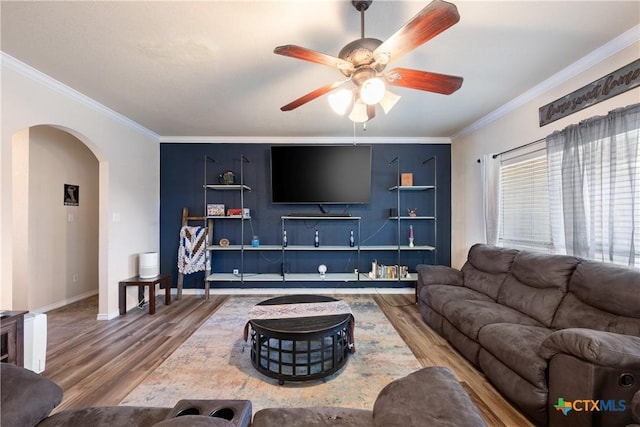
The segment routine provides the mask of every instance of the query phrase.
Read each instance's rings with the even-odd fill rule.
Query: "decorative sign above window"
[[[640,58],[631,63],[571,93],[544,106],[539,108],[539,119],[540,127],[590,106],[627,91],[640,85]]]

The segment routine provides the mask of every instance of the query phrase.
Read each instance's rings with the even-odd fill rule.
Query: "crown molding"
[[[401,144],[451,144],[451,139],[447,137],[435,138],[436,137],[410,138],[384,137],[359,137],[355,138],[351,137],[256,137],[252,136],[242,137],[219,137],[197,136],[159,136],[159,143],[214,143],[218,144],[229,143],[262,144],[344,144],[388,144],[392,143]]]
[[[64,84],[11,56],[0,50],[0,60],[1,64],[21,75],[30,79],[76,102],[97,112],[102,115],[119,123],[133,130],[157,141],[160,137],[154,132],[121,114],[107,107],[91,98]]]
[[[420,138],[372,137],[267,137],[229,137],[207,136],[161,136],[134,121],[87,96],[9,55],[4,52],[0,51],[0,61],[2,65],[40,84],[97,112],[102,115],[161,143],[251,143],[260,144],[267,143],[271,144],[286,143],[317,144],[384,144],[391,143],[414,144],[451,144],[451,139],[447,137],[437,138],[428,137]]]
[[[493,111],[451,136],[451,141],[473,132],[504,116],[561,84],[566,82],[585,71],[635,43],[640,42],[640,25],[636,25],[630,29],[605,44],[532,88]]]

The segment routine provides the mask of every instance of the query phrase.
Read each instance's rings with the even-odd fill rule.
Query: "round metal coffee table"
[[[351,349],[353,317],[351,313],[287,318],[252,319],[248,322],[251,328],[251,361],[256,370],[267,376],[277,379],[281,385],[286,381],[302,381],[322,378],[339,370],[346,362]],[[291,295],[273,298],[262,302],[257,306],[334,302],[339,300],[329,297],[317,295]]]

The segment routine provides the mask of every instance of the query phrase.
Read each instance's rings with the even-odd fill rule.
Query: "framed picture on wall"
[[[79,186],[70,184],[64,184],[64,206],[79,206]]]

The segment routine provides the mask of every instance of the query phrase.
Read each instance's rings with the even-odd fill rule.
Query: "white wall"
[[[481,155],[487,153],[496,153],[532,142],[545,137],[555,131],[590,117],[607,114],[611,110],[640,102],[640,88],[636,88],[585,109],[542,127],[539,127],[538,108],[566,95],[636,60],[640,51],[640,45],[636,38],[636,42],[576,75],[569,80],[545,91],[509,113],[470,133],[452,140],[452,265],[459,268],[464,262],[470,246],[484,240],[482,217],[482,196],[480,174],[480,165],[476,162]]]
[[[138,252],[159,251],[159,145],[158,136],[6,55],[2,53],[1,130],[0,171],[2,195],[0,205],[0,277],[1,281],[0,306],[4,309],[22,309],[16,304],[15,291],[23,284],[16,281],[22,277],[22,272],[14,270],[19,261],[15,259],[14,246],[20,238],[14,231],[13,156],[13,139],[19,145],[20,132],[37,125],[52,125],[70,133],[86,144],[98,160],[99,200],[99,318],[110,318],[118,314],[118,281],[136,274],[136,259]]]
[[[53,305],[65,300],[77,299],[98,293],[98,193],[98,161],[86,145],[68,133],[49,126],[37,126],[30,129],[29,135],[28,238],[28,297],[26,309],[32,310]],[[78,206],[64,206],[64,184],[79,186]]]

